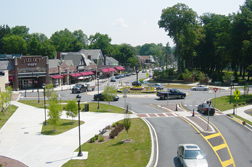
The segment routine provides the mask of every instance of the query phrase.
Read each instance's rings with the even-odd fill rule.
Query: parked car
[[[112,82],[116,82],[116,78],[115,77],[111,77],[110,81]]]
[[[115,77],[116,79],[120,79],[122,77],[120,75],[116,75]]]
[[[184,99],[186,97],[186,93],[182,92],[181,92],[177,89],[167,89],[167,91],[158,91],[156,95],[161,99],[165,99],[170,98],[168,99],[173,98],[179,98]]]
[[[178,146],[177,153],[177,157],[179,161],[183,167],[208,167],[208,163],[207,162],[206,157],[203,153],[201,149],[200,149],[198,145],[194,144],[179,144]]]
[[[126,73],[126,76],[131,76],[131,73]]]
[[[209,87],[204,85],[197,85],[196,87],[192,87],[191,90],[196,91],[208,91],[209,89]]]
[[[144,69],[143,68],[142,73],[146,73],[146,70]]]
[[[209,115],[213,115],[215,114],[215,108],[210,104],[212,103],[208,104],[210,103],[206,104],[208,103],[203,103],[199,105],[198,106],[197,108],[198,112],[199,112],[203,114],[204,114],[208,115],[208,111],[209,113]]]
[[[163,90],[164,89],[164,85],[163,85],[159,83],[157,83],[149,85],[149,87],[153,87],[157,89],[155,90]]]
[[[142,83],[139,81],[133,81],[132,84],[134,86],[142,86]]]
[[[125,76],[125,74],[121,74],[121,78],[124,78]]]
[[[95,94],[93,98],[95,101],[98,101],[99,98],[99,101],[104,101],[105,99],[104,93],[98,93],[100,94]],[[119,96],[115,95],[112,95],[113,99],[113,101],[118,101],[119,100]]]
[[[80,93],[85,91],[86,90],[86,86],[83,84],[76,84],[72,89],[72,93]]]

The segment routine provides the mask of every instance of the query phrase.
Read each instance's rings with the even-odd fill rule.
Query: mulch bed
[[[21,162],[7,157],[3,156],[0,155],[0,165],[2,165],[2,167],[29,167],[27,166]]]

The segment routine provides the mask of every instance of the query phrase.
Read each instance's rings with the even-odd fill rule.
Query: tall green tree
[[[27,45],[25,41],[22,37],[15,35],[6,35],[8,36],[4,36],[1,41],[2,43],[2,49],[3,53],[8,54],[26,54],[27,46]]]
[[[182,71],[181,70],[181,60],[182,62],[180,55],[180,38],[183,33],[184,30],[190,25],[195,25],[196,23],[197,14],[190,8],[184,4],[180,3],[162,10],[162,12],[160,20],[159,19],[158,24],[160,28],[164,28],[167,33],[168,31],[168,34],[174,41],[176,45],[177,51],[176,53],[178,66],[178,71],[179,75]]]
[[[103,54],[106,55],[111,55],[113,51],[113,48],[111,44],[111,39],[107,34],[103,34],[97,33],[94,35],[90,35],[89,39],[88,39],[90,44],[89,47],[91,49],[101,49]]]
[[[128,60],[130,57],[134,57],[133,51],[133,47],[127,44],[121,44],[119,47],[119,49],[115,56],[115,59],[118,60],[121,65],[126,65],[128,61]]]
[[[30,40],[29,39],[29,28],[25,26],[14,26],[16,27],[12,27],[11,30],[11,34],[16,35],[21,37],[26,41]]]

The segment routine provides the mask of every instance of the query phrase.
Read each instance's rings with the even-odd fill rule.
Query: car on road
[[[116,82],[116,78],[115,77],[111,77],[110,82]]]
[[[100,100],[98,101],[104,101],[105,100],[105,96],[104,93],[100,93],[98,94],[94,94],[93,100],[94,99],[96,101]],[[113,101],[118,101],[119,100],[119,96],[115,95],[112,95],[113,99]]]
[[[131,76],[131,73],[126,73],[126,76]]]
[[[142,71],[142,73],[146,73],[147,72],[144,68]]]
[[[123,78],[125,77],[125,74],[122,74],[120,75],[122,79]]]
[[[120,75],[116,75],[115,78],[118,79],[122,77]]]
[[[198,106],[197,108],[198,112],[199,112],[203,114],[204,114],[208,115],[208,111],[209,113],[209,115],[213,115],[215,114],[215,109],[211,104],[207,103],[203,103],[199,105]]]
[[[142,83],[139,81],[133,81],[132,84],[132,86],[142,86]]]
[[[195,87],[191,87],[191,90],[194,91],[208,91],[209,89],[209,87],[205,85],[198,85]]]
[[[83,84],[76,84],[72,89],[72,93],[81,93],[85,91],[86,90],[86,86]]]
[[[208,167],[208,163],[206,159],[206,157],[203,153],[201,149],[200,149],[198,145],[194,144],[179,144],[177,150],[177,157],[181,165],[181,166],[186,167]]]
[[[186,97],[186,93],[182,92],[181,92],[177,89],[167,89],[167,91],[158,91],[156,95],[162,100],[162,99],[166,99],[170,98],[168,99],[177,98],[184,99]]]
[[[156,84],[150,84],[149,87],[157,88],[155,89],[157,90],[163,90],[165,88],[163,84],[159,83],[154,83]]]

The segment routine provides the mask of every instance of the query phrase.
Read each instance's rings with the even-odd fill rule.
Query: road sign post
[[[237,88],[234,93],[235,94],[236,104],[236,111],[237,109],[237,100],[239,100],[239,98],[240,92]],[[233,115],[235,115],[235,109],[233,112]]]
[[[126,95],[128,92],[127,88],[124,88],[122,92],[124,95],[123,94],[124,101],[125,111],[126,113],[126,101],[127,95]]]
[[[213,88],[213,89],[215,93],[215,102],[214,106],[216,109],[216,93],[218,90],[218,88]]]

